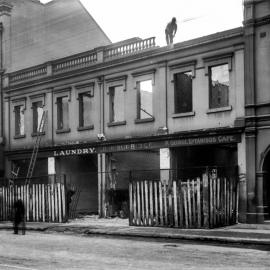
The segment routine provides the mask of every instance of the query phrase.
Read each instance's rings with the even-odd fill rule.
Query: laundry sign
[[[91,154],[92,154],[96,153],[96,149],[94,148],[79,148],[75,149],[71,149],[63,150],[54,151],[53,154],[54,152],[54,157],[63,156],[82,155]]]

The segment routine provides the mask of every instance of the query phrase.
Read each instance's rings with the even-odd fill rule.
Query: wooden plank
[[[137,212],[137,184],[134,180],[133,185],[133,192],[134,196],[133,198],[134,202],[133,200],[134,204],[133,202],[134,208],[134,225],[138,225]]]
[[[160,224],[162,227],[164,223],[163,208],[163,193],[162,184],[163,183],[159,182],[159,204],[160,208],[159,206],[160,212]]]
[[[136,225],[141,225],[141,219],[142,221],[141,214],[141,198],[140,185],[138,181],[137,184],[137,210],[138,208],[137,212],[138,224]]]
[[[216,226],[217,220],[217,213],[216,198],[216,178],[214,178],[213,181],[213,226]]]
[[[62,210],[63,217],[63,221],[67,220],[66,219],[66,214],[67,216],[66,209],[66,203],[65,188],[65,184],[61,184],[62,200],[63,212]],[[132,197],[129,199],[132,200]]]
[[[195,190],[195,185],[194,181],[195,183],[194,179],[192,179],[191,184],[191,190],[192,206],[192,220],[193,226],[197,227],[196,220],[196,206],[195,193],[196,195]]]
[[[179,227],[178,214],[178,199],[177,188],[176,181],[173,181],[173,190],[174,206],[173,208],[174,212],[174,225],[175,227]]]
[[[188,228],[189,226],[188,210],[187,196],[186,192],[187,194],[186,189],[187,191],[186,187],[183,187],[182,191],[183,195],[183,201],[184,209],[184,213],[185,227]]]
[[[153,214],[154,216],[153,211],[154,206],[153,197],[153,182],[151,181],[149,181],[149,196],[150,212],[150,225],[153,226],[153,220],[154,222]]]
[[[227,205],[226,201],[227,197],[227,193],[226,182],[226,178],[223,179],[224,188],[223,193],[224,191],[223,197],[224,195],[224,224],[222,225],[227,225],[227,214],[226,216],[227,210]]]
[[[59,216],[58,201],[58,196],[57,183],[55,183],[54,186],[54,194],[55,210],[55,219],[58,223],[59,221]]]
[[[220,209],[221,211],[220,206],[220,178],[217,178],[217,189],[216,193],[217,193],[216,197],[216,201],[217,215],[217,225],[220,225],[221,212]]]
[[[31,186],[31,209],[32,213],[31,217],[31,221],[34,221],[35,213],[35,188],[33,183]]]
[[[50,222],[52,221],[52,217],[51,204],[51,197],[50,195],[51,191],[50,184],[45,185],[47,186],[47,193],[48,209],[48,221]]]
[[[177,184],[177,188],[178,198],[177,202],[178,202],[179,219],[179,224],[180,228],[183,228],[184,224],[184,215],[183,210],[184,212],[183,201],[183,197],[181,181],[179,180]]]
[[[141,208],[142,224],[146,224],[145,221],[146,223],[145,210],[145,200],[144,187],[144,183],[142,180],[140,183],[141,200]]]
[[[213,220],[214,220],[213,216],[214,212],[213,207],[213,179],[209,178],[209,210],[210,208],[209,215],[209,224],[210,228],[213,228]]]
[[[208,192],[209,185],[208,176],[207,174],[203,174],[203,227],[205,228],[209,228],[209,190]]]
[[[59,222],[63,223],[62,222],[62,211],[61,196],[61,190],[60,183],[57,183],[57,188],[58,192],[57,190],[58,198],[58,204],[59,218]]]
[[[52,218],[52,222],[56,221],[55,220],[55,210],[54,195],[54,186],[52,183],[50,186],[51,191],[50,189],[51,192],[50,193],[51,204]]]
[[[187,180],[187,201],[188,211],[188,215],[189,227],[192,227],[192,208],[191,193],[190,180]]]
[[[134,212],[133,211],[133,186],[131,181],[129,184],[129,224],[130,226],[133,225]]]
[[[144,181],[145,186],[144,184],[145,192],[144,191],[145,196],[145,212],[146,216],[145,214],[146,218],[145,225],[148,226],[149,224],[149,198],[148,194],[149,196],[148,189],[148,182],[146,181]]]
[[[35,210],[35,221],[38,221],[38,184],[35,184],[35,205],[36,203]]]
[[[173,206],[172,199],[172,195],[171,191],[169,191],[168,198],[168,222],[169,226],[172,226],[173,224]]]
[[[167,203],[167,195],[166,188],[166,184],[164,184],[163,187],[163,191],[164,207],[164,214],[165,222],[164,220],[165,225],[168,225],[168,213],[167,208],[168,210]]]
[[[196,186],[197,192],[196,191],[197,197],[197,227],[200,228],[201,228],[201,197],[200,182],[200,178],[197,178],[197,182]]]
[[[38,194],[39,208],[38,207],[39,211],[39,221],[43,220],[42,219],[42,195],[41,188],[41,184],[38,184]]]
[[[42,219],[44,223],[45,221],[45,213],[46,209],[45,198],[45,184],[43,184],[41,185],[42,191]]]
[[[230,214],[230,182],[228,177],[227,182],[227,223],[229,226],[230,218],[230,216],[229,218]]]
[[[159,223],[159,219],[158,204],[158,192],[157,181],[154,181],[154,192],[155,208],[155,212],[154,225],[158,225]]]

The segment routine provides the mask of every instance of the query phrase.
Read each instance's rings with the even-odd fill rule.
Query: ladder
[[[37,134],[35,143],[31,157],[27,173],[25,184],[29,184],[30,181],[32,177],[35,166],[37,156],[39,149],[40,144],[42,136],[42,134],[44,131],[45,123],[47,119],[47,111],[43,111],[42,117],[40,122],[39,125]]]
[[[19,174],[20,169],[19,165],[17,168],[16,165],[13,164],[11,174],[11,178],[9,178],[9,185],[12,185],[13,186],[15,182],[14,183],[15,179],[17,179]]]

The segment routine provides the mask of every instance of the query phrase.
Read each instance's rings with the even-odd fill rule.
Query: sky
[[[174,16],[177,20],[178,30],[173,43],[175,43],[210,34],[237,27],[242,26],[243,15],[242,0],[149,0],[80,0],[85,7],[107,35],[112,42],[116,42],[134,37],[147,38],[152,37],[156,37],[156,41],[157,45],[162,46],[166,45],[164,32],[167,24]],[[41,2],[50,2],[47,0],[41,0]]]

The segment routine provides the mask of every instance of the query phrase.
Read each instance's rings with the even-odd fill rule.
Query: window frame
[[[151,69],[149,70],[144,70],[132,73],[133,78],[134,82],[134,88],[136,91],[136,117],[134,121],[135,124],[146,123],[155,121],[155,108],[154,104],[155,88],[155,77],[156,69]],[[140,118],[140,103],[141,99],[139,83],[144,81],[148,81],[151,80],[152,82],[152,113],[153,113],[152,117],[146,118]]]
[[[45,104],[46,94],[44,93],[36,95],[34,95],[30,96],[31,103],[32,115],[32,132],[31,136],[33,137],[38,135],[38,126],[37,125],[37,129],[35,132],[34,127],[34,108],[33,104],[36,103],[41,102],[41,105],[43,109],[43,113],[44,112]],[[41,135],[45,135],[45,131],[39,133]]]
[[[124,119],[121,121],[113,121],[112,116],[112,110],[111,89],[117,87],[121,86],[123,87],[122,92],[123,90],[124,100],[126,100],[126,96],[125,92],[127,92],[127,80],[128,76],[126,75],[121,75],[121,76],[105,78],[106,87],[106,91],[108,98],[108,112],[107,116],[108,118],[107,125],[108,127],[112,127],[126,125],[126,121],[125,119],[126,115],[126,111],[125,108],[126,102],[124,102]]]
[[[171,115],[172,118],[179,118],[195,116],[194,105],[194,80],[196,77],[196,68],[197,62],[196,60],[192,60],[187,62],[182,62],[176,61],[178,62],[172,62],[169,64],[170,74],[170,79],[173,89],[173,99],[174,109],[172,114]],[[192,94],[191,92],[192,98],[192,109],[190,112],[186,112],[176,113],[175,110],[175,101],[176,103],[175,94],[175,90],[176,92],[175,86],[175,82],[174,77],[175,79],[175,74],[183,73],[187,73],[185,72],[191,72],[192,78]]]
[[[76,93],[76,98],[78,101],[78,122],[77,131],[92,130],[94,129],[94,125],[93,123],[89,125],[82,125],[82,122],[84,122],[83,105],[83,95],[90,92],[90,97],[91,99],[94,98],[95,88],[95,83],[92,81],[89,82],[77,85],[75,85]]]
[[[18,107],[22,108],[23,109],[19,111],[21,112],[22,110],[24,117],[24,121],[25,119],[26,103],[26,97],[21,98],[17,99],[11,101],[12,103],[14,115],[14,134],[13,138],[15,139],[19,139],[27,137],[26,136],[25,120],[24,122],[24,132],[23,134],[15,132],[17,131],[17,128],[16,123],[17,125],[16,116],[16,112],[15,108]]]
[[[64,88],[54,89],[54,96],[56,108],[56,130],[56,134],[66,133],[71,132],[69,120],[67,124],[68,124],[66,128],[59,128],[59,113],[58,100],[60,99],[67,98],[68,103],[68,107],[69,109],[69,104],[71,101],[71,87],[68,87]],[[68,110],[68,117],[70,113],[70,110]]]
[[[221,55],[216,55],[204,58],[203,57],[205,77],[206,75],[208,78],[208,108],[206,112],[208,114],[222,112],[231,111],[232,109],[232,105],[230,105],[231,99],[230,101],[230,96],[232,88],[232,83],[231,85],[232,80],[233,60],[234,53],[233,52],[229,52]],[[210,102],[211,96],[210,97],[211,91],[211,86],[212,80],[210,71],[212,67],[222,66],[227,64],[228,66],[229,80],[228,105],[226,106],[219,107],[215,107],[211,108],[210,106]]]

